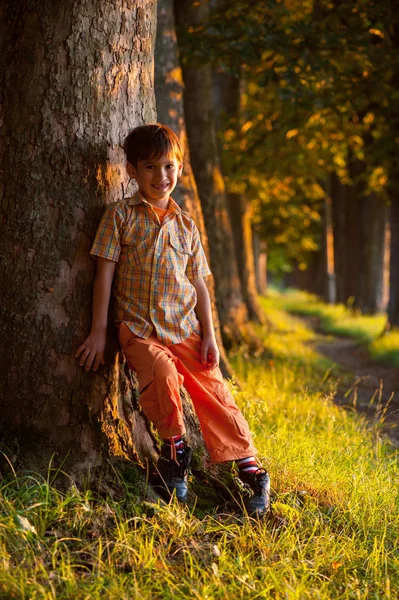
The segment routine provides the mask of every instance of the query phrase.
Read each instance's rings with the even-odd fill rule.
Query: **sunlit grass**
[[[389,331],[385,331],[387,319],[385,314],[380,314],[369,316],[357,313],[343,305],[329,305],[322,302],[315,296],[306,292],[295,290],[288,290],[282,294],[273,289],[268,294],[274,308],[277,306],[294,314],[319,318],[320,325],[325,333],[341,336],[348,336],[365,343],[367,348],[371,355],[376,361],[395,366],[399,366],[399,329],[394,329]]]
[[[399,597],[399,556],[397,550],[399,519],[397,483],[399,472],[397,451],[381,440],[379,423],[369,426],[364,420],[335,406],[332,399],[336,385],[333,366],[312,351],[309,344],[313,334],[296,319],[279,309],[280,303],[270,298],[261,300],[269,318],[269,327],[257,330],[265,345],[264,355],[255,357],[243,350],[230,357],[244,388],[233,392],[252,429],[261,460],[271,473],[274,513],[282,519],[280,527],[269,521],[257,522],[232,516],[229,521],[211,512],[203,518],[195,508],[145,503],[134,484],[125,481],[123,494],[100,494],[71,485],[67,491],[61,492],[53,487],[50,480],[30,474],[4,476],[0,483],[0,598],[37,599],[206,599],[338,599],[395,598]]]
[[[275,301],[281,308],[288,311],[293,314],[308,316],[313,316],[318,318],[323,329],[327,333],[351,337],[360,341],[369,341],[373,340],[383,332],[386,324],[386,314],[368,315],[363,315],[354,311],[342,304],[330,305],[322,302],[315,296],[306,292],[297,290],[289,290],[284,293],[272,293]]]
[[[387,332],[382,336],[370,343],[368,347],[372,357],[376,360],[399,367],[399,329],[394,329]]]

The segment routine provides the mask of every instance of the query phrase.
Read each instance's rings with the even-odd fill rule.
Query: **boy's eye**
[[[174,165],[173,164],[169,164],[168,163],[167,168],[170,169],[174,168]]]

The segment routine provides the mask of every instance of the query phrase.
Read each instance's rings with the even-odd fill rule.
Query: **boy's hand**
[[[79,359],[79,365],[84,367],[88,372],[92,368],[94,372],[97,370],[100,364],[104,364],[104,352],[106,341],[106,330],[93,330],[79,348],[75,354],[75,358]]]
[[[201,360],[202,364],[207,365],[207,369],[212,369],[218,366],[219,362],[219,352],[215,338],[212,336],[210,337],[204,337],[203,340],[201,350]]]

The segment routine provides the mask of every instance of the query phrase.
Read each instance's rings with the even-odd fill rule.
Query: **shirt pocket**
[[[171,264],[173,268],[178,270],[180,273],[184,274],[186,270],[189,258],[192,254],[191,249],[185,237],[176,233],[169,232],[169,257]]]
[[[143,230],[138,230],[135,234],[126,236],[122,250],[123,258],[122,262],[130,266],[143,266],[147,257],[148,259],[149,246],[151,242],[151,236],[149,235],[149,231]]]

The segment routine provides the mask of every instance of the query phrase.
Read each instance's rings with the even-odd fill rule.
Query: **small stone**
[[[212,550],[213,555],[218,557],[222,554],[221,553],[217,545],[215,545],[217,544],[213,545]]]
[[[26,517],[20,515],[16,515],[16,520],[22,530],[36,534],[37,534],[35,527],[32,525]]]

